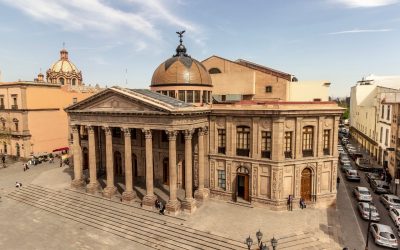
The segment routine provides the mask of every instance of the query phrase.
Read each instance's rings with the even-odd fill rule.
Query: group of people
[[[292,205],[293,203],[293,196],[291,195],[290,194],[287,200],[287,207],[288,211],[292,211],[293,207]],[[302,209],[306,208],[306,204],[304,199],[303,198],[302,196],[299,201],[299,205],[301,209]]]
[[[159,211],[159,215],[160,214],[164,215],[165,207],[162,202],[160,202],[157,198],[155,201],[155,205],[156,209],[160,210]]]

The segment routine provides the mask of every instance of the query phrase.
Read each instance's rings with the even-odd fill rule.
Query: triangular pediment
[[[162,105],[153,105],[150,101],[141,99],[131,95],[126,94],[122,92],[113,90],[114,89],[110,88],[96,94],[86,99],[67,108],[66,111],[79,112],[134,112],[143,113],[150,112],[148,113],[159,112],[168,112],[168,107],[162,107]]]

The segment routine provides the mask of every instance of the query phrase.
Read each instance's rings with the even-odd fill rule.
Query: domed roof
[[[185,46],[182,43],[182,39],[180,39],[180,43],[176,50],[176,54],[158,66],[158,67],[154,72],[152,77],[151,86],[174,85],[190,84],[197,85],[203,85],[212,86],[212,81],[210,76],[207,70],[203,64],[187,55]]]
[[[75,65],[68,59],[68,51],[64,49],[60,51],[60,55],[61,55],[60,59],[54,63],[52,65],[50,69],[53,72],[62,72],[66,73],[71,72],[79,72],[79,71]]]

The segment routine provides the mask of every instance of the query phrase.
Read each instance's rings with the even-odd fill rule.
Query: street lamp
[[[260,230],[256,233],[257,241],[258,239],[258,244],[260,247],[260,243],[263,244],[261,242],[263,234],[262,234]]]
[[[278,242],[276,238],[275,240],[274,236],[271,240],[271,244],[273,248],[273,250],[277,250],[276,249]]]
[[[269,250],[269,249],[266,243],[263,243],[262,240],[263,235],[261,231],[259,229],[256,233],[256,237],[258,242],[258,249],[261,250]],[[252,245],[253,245],[253,241],[249,234],[249,236],[246,238],[245,243],[247,246],[248,250],[250,250]],[[273,249],[273,250],[277,250],[276,249],[278,243],[278,240],[273,237],[270,241],[271,245]]]
[[[252,243],[253,245],[253,241],[250,236],[249,234],[249,236],[246,240],[245,242],[248,248],[248,250],[252,249],[251,248]]]

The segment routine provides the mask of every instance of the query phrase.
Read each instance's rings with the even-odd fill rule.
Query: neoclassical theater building
[[[65,109],[69,118],[73,156],[74,176],[72,187],[84,188],[91,193],[101,192],[106,198],[121,195],[122,201],[141,200],[144,207],[152,207],[157,196],[155,189],[166,192],[166,210],[173,215],[181,211],[194,212],[200,201],[212,198],[267,207],[274,210],[284,209],[289,195],[293,195],[296,203],[302,196],[310,206],[325,207],[334,204],[336,199],[337,153],[337,135],[339,118],[343,111],[335,103],[326,101],[290,101],[285,95],[286,86],[293,80],[290,75],[267,68],[259,68],[230,61],[208,60],[204,64],[190,57],[181,41],[174,56],[161,64],[153,74],[150,89],[131,89],[120,87],[111,87]],[[213,90],[216,84],[229,84],[229,81],[219,81],[223,75],[214,78],[212,74],[223,74],[225,70],[236,68],[245,73],[246,68],[264,75],[264,83],[255,83],[283,90],[274,97],[270,88],[256,88],[269,91],[265,94],[256,92],[257,100],[247,95],[235,101],[227,101],[223,97],[213,98]],[[84,171],[88,173],[88,180],[84,181]]]

